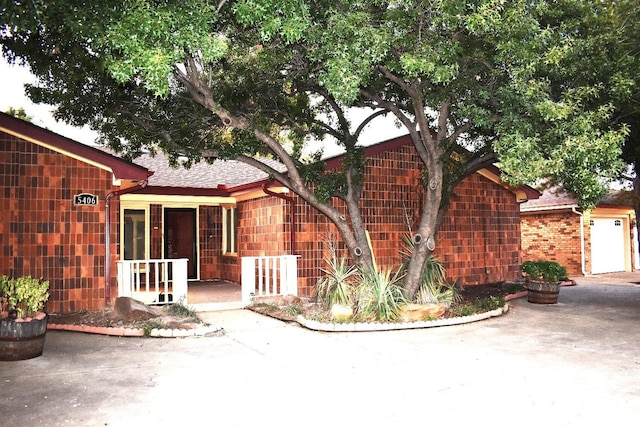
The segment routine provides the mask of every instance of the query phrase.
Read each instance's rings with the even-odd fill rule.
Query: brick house
[[[622,191],[613,192],[599,203],[595,209],[586,212],[579,209],[576,199],[565,193],[553,189],[543,192],[540,198],[521,204],[522,256],[524,260],[546,259],[559,262],[565,266],[570,276],[630,271],[635,271],[637,252],[637,239],[635,235],[635,214],[632,201],[628,200],[628,192]]]
[[[241,258],[246,257],[297,254],[298,295],[310,296],[321,273],[325,239],[332,227],[325,218],[299,198],[261,172],[240,162],[216,160],[213,164],[199,163],[188,170],[170,168],[164,156],[143,156],[130,163],[101,150],[81,144],[0,112],[0,179],[1,183],[0,246],[3,252],[0,274],[42,277],[50,281],[51,297],[47,308],[51,313],[103,308],[118,296],[118,264],[124,260],[178,258],[187,259],[187,274],[190,281],[225,280],[239,283],[241,279]],[[520,203],[540,194],[529,187],[512,188],[501,181],[497,168],[486,168],[465,179],[456,190],[436,242],[436,254],[443,262],[450,280],[469,285],[512,280],[519,278],[520,252]],[[378,265],[396,268],[401,262],[400,252],[402,237],[417,220],[423,198],[419,159],[406,135],[366,148],[367,163],[364,192],[362,199],[363,213]],[[328,168],[335,167],[342,159],[338,157],[328,160]]]

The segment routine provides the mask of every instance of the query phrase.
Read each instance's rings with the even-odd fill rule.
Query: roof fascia
[[[58,134],[4,113],[0,113],[0,131],[75,159],[111,173],[113,177],[113,185],[122,185],[122,180],[133,181],[135,182],[145,180],[154,173],[144,167],[128,162],[105,152],[70,139]]]

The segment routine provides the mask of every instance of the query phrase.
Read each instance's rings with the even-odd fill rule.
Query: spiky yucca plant
[[[443,266],[437,257],[430,255],[426,260],[420,285],[416,293],[415,302],[419,304],[432,303],[441,303],[449,306],[455,302],[460,302],[462,298],[458,290],[455,286],[448,283],[446,279],[446,272]],[[402,268],[406,266],[413,250],[414,244],[409,236],[403,236],[403,240],[409,251],[400,251],[405,261]]]
[[[316,284],[316,294],[319,301],[330,307],[334,304],[339,304],[349,306],[353,305],[354,293],[354,281],[357,276],[357,270],[355,266],[347,266],[347,260],[343,257],[338,260],[335,244],[330,235],[326,238],[327,250],[327,255],[323,258],[327,266],[320,269],[325,275]]]
[[[406,302],[403,291],[400,285],[403,275],[402,269],[399,269],[393,276],[390,269],[382,271],[360,270],[361,282],[357,290],[357,297],[355,317],[360,320],[367,321],[375,320],[384,321],[394,321],[399,318],[400,306]]]

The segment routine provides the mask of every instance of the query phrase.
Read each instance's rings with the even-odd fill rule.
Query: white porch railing
[[[245,306],[249,305],[255,297],[275,296],[284,295],[292,295],[297,296],[298,292],[297,277],[297,255],[283,255],[279,256],[242,257],[241,268],[242,305]]]
[[[118,295],[122,297],[130,297],[147,304],[169,304],[177,301],[187,306],[187,258],[177,259],[135,260],[120,260],[117,265]]]

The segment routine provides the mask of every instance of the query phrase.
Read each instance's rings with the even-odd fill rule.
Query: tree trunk
[[[436,237],[443,213],[439,211],[445,207],[441,207],[443,183],[443,169],[440,162],[433,161],[430,168],[428,167],[430,179],[426,186],[426,196],[422,209],[422,213],[416,233],[412,238],[413,242],[413,250],[406,271],[406,275],[403,284],[405,295],[409,300],[413,300],[421,283],[425,264],[428,258],[432,253],[435,248]]]

